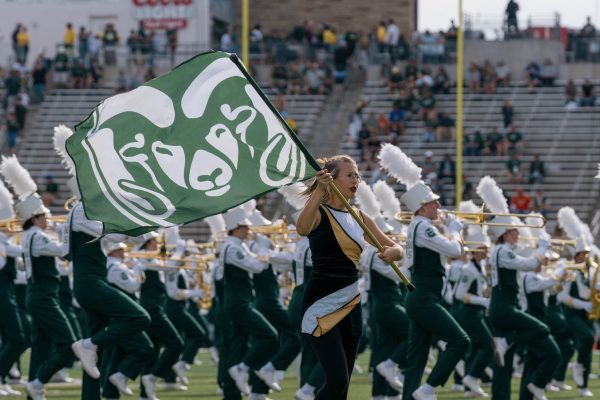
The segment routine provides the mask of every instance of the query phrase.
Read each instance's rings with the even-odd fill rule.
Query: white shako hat
[[[15,208],[18,213],[20,218],[25,221],[37,215],[46,214],[51,213],[44,205],[41,198],[37,193],[37,186],[26,169],[22,167],[15,155],[8,157],[3,157],[0,168],[8,184],[10,185],[20,201],[16,204]]]
[[[470,243],[466,246],[467,252],[478,248],[483,247],[490,248],[490,240],[486,233],[478,226],[469,226],[466,237],[465,241]]]
[[[576,238],[575,254],[582,252],[589,252],[591,251],[591,247],[590,247],[582,236],[580,236]]]
[[[125,250],[127,247],[125,243],[121,242],[116,242],[108,240],[102,239],[101,240],[101,248],[104,254],[107,255],[111,252],[118,249],[122,249]]]
[[[428,203],[439,199],[440,197],[434,193],[426,184],[422,182],[418,182],[411,188],[401,196],[401,202],[407,206],[413,213],[419,210],[423,205]]]
[[[260,211],[256,209],[256,200],[252,199],[247,202],[242,204],[241,206],[245,212],[248,218],[253,226],[265,226],[270,225],[273,223],[264,217]]]
[[[243,208],[240,205],[229,210],[222,215],[225,221],[225,226],[227,231],[230,231],[240,226],[252,226],[252,224]]]
[[[43,202],[41,198],[37,193],[33,193],[23,201],[17,203],[15,207],[21,219],[25,221],[35,216],[45,214],[49,214],[50,210],[44,206]]]
[[[501,236],[508,231],[512,229],[517,229],[517,225],[520,225],[519,221],[516,217],[506,216],[496,216],[489,222],[499,224],[505,225],[503,226],[489,226],[488,231],[494,238],[496,240]]]
[[[145,239],[146,238],[143,242],[136,246],[134,246],[135,251],[141,251],[146,244],[147,244],[149,240],[153,239],[157,239],[161,236],[160,235],[157,231],[152,231],[145,234],[144,235]]]

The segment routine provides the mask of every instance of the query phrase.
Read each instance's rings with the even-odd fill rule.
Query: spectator
[[[529,184],[542,184],[544,180],[545,176],[545,169],[544,162],[540,159],[539,155],[535,155],[534,160],[531,162],[529,170]]]
[[[255,24],[249,35],[249,52],[257,54],[262,52],[262,45],[264,36],[261,30],[261,24]]]
[[[299,69],[296,63],[289,64],[287,79],[287,94],[294,95],[299,95],[305,92],[305,85],[304,78]]]
[[[435,172],[433,172],[426,175],[426,179],[425,180],[426,184],[440,196],[439,201],[442,206],[447,206],[448,202],[445,193],[445,189],[443,184],[438,178]]]
[[[21,27],[16,37],[17,41],[17,62],[22,66],[26,65],[27,58],[30,45],[30,36],[25,26],[21,25]]]
[[[510,0],[505,10],[507,27],[507,35],[510,37],[516,35],[519,31],[518,26],[518,22],[517,13],[519,10],[519,6],[514,0]]]
[[[104,53],[104,64],[108,66],[116,65],[116,47],[119,43],[120,39],[119,35],[112,23],[107,23],[104,31],[102,37],[102,45]]]
[[[580,100],[580,106],[594,106],[596,97],[595,96],[595,91],[593,83],[591,82],[589,78],[586,78],[584,82],[581,87],[582,92],[582,96]]]
[[[449,141],[453,140],[454,135],[453,134],[453,129],[455,125],[455,122],[453,118],[451,118],[449,114],[445,112],[439,113],[437,120],[438,124],[439,124],[437,129],[438,133],[438,141]]]
[[[530,196],[524,193],[524,189],[520,187],[516,189],[516,192],[511,201],[511,209],[515,212],[520,214],[524,214],[528,213],[531,209],[532,205],[532,200]]]
[[[503,61],[499,61],[496,65],[495,72],[497,85],[502,85],[500,86],[506,87],[509,85],[510,81],[510,69]]]
[[[476,130],[473,135],[466,135],[464,142],[464,155],[468,157],[471,156],[480,156],[484,147],[485,142],[483,137],[480,131]]]
[[[433,79],[434,81],[434,92],[437,94],[441,93],[448,94],[450,89],[450,80],[447,72],[443,66],[439,66],[437,71]]]
[[[508,99],[504,99],[503,101],[503,105],[501,111],[503,118],[504,128],[506,128],[513,122],[514,114],[514,109],[511,103]]]
[[[521,162],[518,158],[517,154],[512,154],[510,158],[506,163],[508,183],[523,183],[523,172],[521,166]]]
[[[482,76],[484,93],[489,94],[494,94],[496,91],[496,79],[495,70],[493,66],[489,60],[486,60],[482,69]]]
[[[281,63],[277,63],[272,67],[271,74],[271,86],[275,88],[277,92],[283,94],[287,93],[287,70],[285,66]]]
[[[386,42],[386,25],[385,21],[382,20],[377,27],[376,32],[376,37],[378,49],[378,53],[382,54],[386,51],[387,47]]]
[[[170,60],[171,66],[174,66],[175,62],[175,57],[178,45],[178,30],[177,28],[173,28],[171,29],[167,29],[166,32],[168,47],[170,56]],[[261,38],[261,46],[262,44],[262,36]]]
[[[568,106],[576,105],[577,101],[577,88],[573,80],[571,79],[570,78],[565,87],[565,105]]]
[[[103,86],[104,71],[98,60],[92,58],[90,65],[89,71],[89,75],[91,80],[89,83],[92,88],[99,88]]]
[[[386,31],[386,42],[392,63],[396,63],[398,51],[397,51],[400,34],[400,28],[395,24],[393,19],[389,19]]]
[[[417,64],[415,59],[410,59],[406,65],[405,68],[404,75],[406,79],[408,79],[412,78],[416,79],[419,71]]]
[[[481,74],[479,68],[476,63],[472,62],[469,67],[467,74],[467,78],[469,89],[469,93],[474,94],[478,94],[480,90]]]
[[[16,59],[18,59],[19,55],[18,48],[18,35],[21,29],[22,25],[21,23],[17,23],[11,35],[12,47],[14,52],[15,58]]]
[[[345,41],[343,41],[335,48],[333,56],[334,70],[335,68],[334,75],[335,83],[344,83],[346,76],[346,71],[348,59],[351,55],[349,51],[348,43]]]
[[[17,139],[19,135],[19,125],[17,119],[16,114],[14,109],[10,109],[6,117],[6,122],[7,142],[8,150],[11,154],[15,153],[17,143]]]
[[[532,201],[533,205],[532,206],[532,211],[539,213],[543,216],[546,217],[549,210],[550,202],[544,194],[542,187],[537,187],[533,196]]]
[[[400,66],[396,65],[395,66],[391,68],[390,72],[389,77],[387,80],[388,92],[392,94],[394,90],[398,90],[402,88],[403,84],[403,77],[401,71]]]
[[[357,147],[361,152],[361,160],[363,159],[365,154],[369,149],[369,145],[372,139],[372,133],[370,129],[363,123],[358,133]]]
[[[45,66],[43,58],[38,58],[35,63],[33,68],[31,72],[32,90],[32,103],[37,104],[41,103],[44,99],[47,81],[47,76],[48,72]]]
[[[548,57],[544,61],[540,70],[540,81],[543,86],[553,86],[555,80],[557,76],[557,68]]]
[[[101,34],[90,34],[88,38],[88,51],[90,55],[90,58],[93,59],[99,60],[100,52],[102,44],[101,39]]]
[[[437,172],[437,166],[436,166],[434,161],[433,160],[433,153],[431,150],[427,150],[424,154],[425,159],[424,160],[422,167],[422,176],[428,176],[432,173],[436,174]]]
[[[46,207],[51,207],[55,203],[59,190],[58,185],[54,182],[53,177],[50,173],[45,176],[45,188],[42,194],[42,201]]]
[[[308,92],[310,94],[326,94],[327,92],[326,88],[323,82],[324,75],[324,71],[320,70],[316,62],[310,63],[309,61],[308,67],[304,74]]]
[[[358,138],[358,134],[362,126],[363,120],[363,111],[367,104],[364,100],[359,100],[356,105],[350,117],[350,121],[348,129],[350,139],[355,140]]]
[[[444,159],[440,163],[438,167],[437,177],[441,181],[454,184],[456,176],[455,175],[455,162],[451,158],[451,154],[445,154]]]
[[[392,111],[389,114],[388,120],[390,125],[390,130],[393,134],[393,135],[397,137],[403,135],[405,126],[404,123],[405,118],[405,114],[403,110],[398,106],[395,102],[392,107]]]
[[[88,43],[90,32],[86,31],[85,27],[81,26],[78,33],[78,55],[81,60],[85,60],[87,56],[89,50]]]
[[[20,72],[16,69],[12,68],[9,73],[9,74],[4,80],[4,86],[6,89],[6,95],[4,107],[5,109],[13,107],[15,97],[20,93],[22,86],[22,80]]]
[[[590,18],[588,15],[586,24],[585,24],[580,33],[580,36],[586,38],[594,38],[596,34],[596,30],[594,26],[591,22],[591,16]]]
[[[526,83],[530,92],[533,91],[534,87],[539,86],[540,82],[540,66],[536,62],[532,61],[525,67],[526,73]]]
[[[494,127],[491,132],[486,135],[486,145],[484,151],[484,155],[495,155],[502,156],[506,153],[503,144],[503,138],[502,134],[498,132],[498,128]]]
[[[128,81],[125,75],[125,71],[121,69],[121,70],[118,71],[118,76],[115,82],[115,92],[116,94],[123,93],[127,92],[129,90],[128,85]]]
[[[516,126],[513,122],[510,126],[509,130],[506,134],[506,141],[507,149],[506,153],[510,154],[515,153],[522,154],[523,150],[523,134],[516,130]]]
[[[463,177],[463,189],[462,200],[464,201],[473,200],[475,197],[475,190],[473,186],[472,182],[468,181],[466,177],[464,175]]]
[[[397,106],[400,109],[405,112],[405,117],[407,120],[411,119],[415,99],[411,92],[407,92],[403,87],[399,92],[398,97],[394,100],[393,105]]]
[[[333,28],[332,29],[329,25],[325,24],[322,33],[322,39],[326,49],[330,52],[332,52],[337,44],[338,41],[337,36]]]
[[[23,136],[26,122],[26,118],[28,109],[27,110],[27,105],[23,104],[21,96],[16,96],[14,104],[14,111],[19,131],[19,136]]]
[[[380,134],[385,136],[389,134],[391,129],[391,125],[389,120],[385,114],[384,113],[380,113],[377,119],[377,123],[378,129]]]
[[[419,111],[419,120],[425,120],[427,112],[434,109],[436,105],[436,101],[433,92],[432,94],[428,87],[424,88],[424,89],[419,103],[421,107]]]
[[[88,87],[88,72],[83,63],[80,59],[76,59],[73,65],[70,72],[70,88],[82,89]]]
[[[65,47],[66,53],[70,56],[68,57],[73,57],[74,55],[74,47],[76,38],[76,34],[73,28],[71,23],[67,23],[65,32],[63,36],[63,43]]]
[[[68,56],[63,45],[59,45],[57,51],[54,61],[54,71],[53,76],[55,87],[61,88],[65,88],[68,86],[69,78],[69,61]]]

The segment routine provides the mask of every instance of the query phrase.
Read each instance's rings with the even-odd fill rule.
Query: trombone
[[[542,215],[528,215],[508,213],[500,213],[484,212],[484,204],[478,212],[468,212],[445,210],[438,210],[438,218],[442,220],[449,214],[453,214],[458,218],[464,220],[463,224],[470,225],[486,225],[489,227],[503,227],[510,226],[514,228],[543,228],[547,222]],[[540,224],[528,224],[524,223],[520,224],[510,224],[490,222],[486,219],[489,217],[499,217],[502,216],[519,218],[535,218],[540,220]],[[396,220],[402,223],[410,223],[415,215],[409,211],[401,211],[395,215]]]

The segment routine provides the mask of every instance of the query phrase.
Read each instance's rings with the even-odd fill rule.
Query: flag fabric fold
[[[67,141],[66,148],[75,165],[77,178],[87,216],[104,223],[104,234],[115,232],[137,235],[157,228],[183,224],[219,213],[259,195],[314,176],[320,167],[280,116],[234,55],[210,51],[196,56],[178,66],[168,73],[152,80],[129,92],[111,97],[100,103],[87,118],[76,126],[74,133]]]

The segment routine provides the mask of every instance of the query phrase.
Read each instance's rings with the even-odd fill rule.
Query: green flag
[[[266,192],[314,176],[319,166],[286,124],[235,56],[220,52],[207,52],[199,55],[178,66],[170,72],[126,93],[113,96],[100,103],[87,118],[76,126],[74,134],[67,140],[66,147],[75,164],[77,179],[87,217],[104,223],[104,233],[119,232],[136,235],[161,227],[183,224],[222,212]]]

